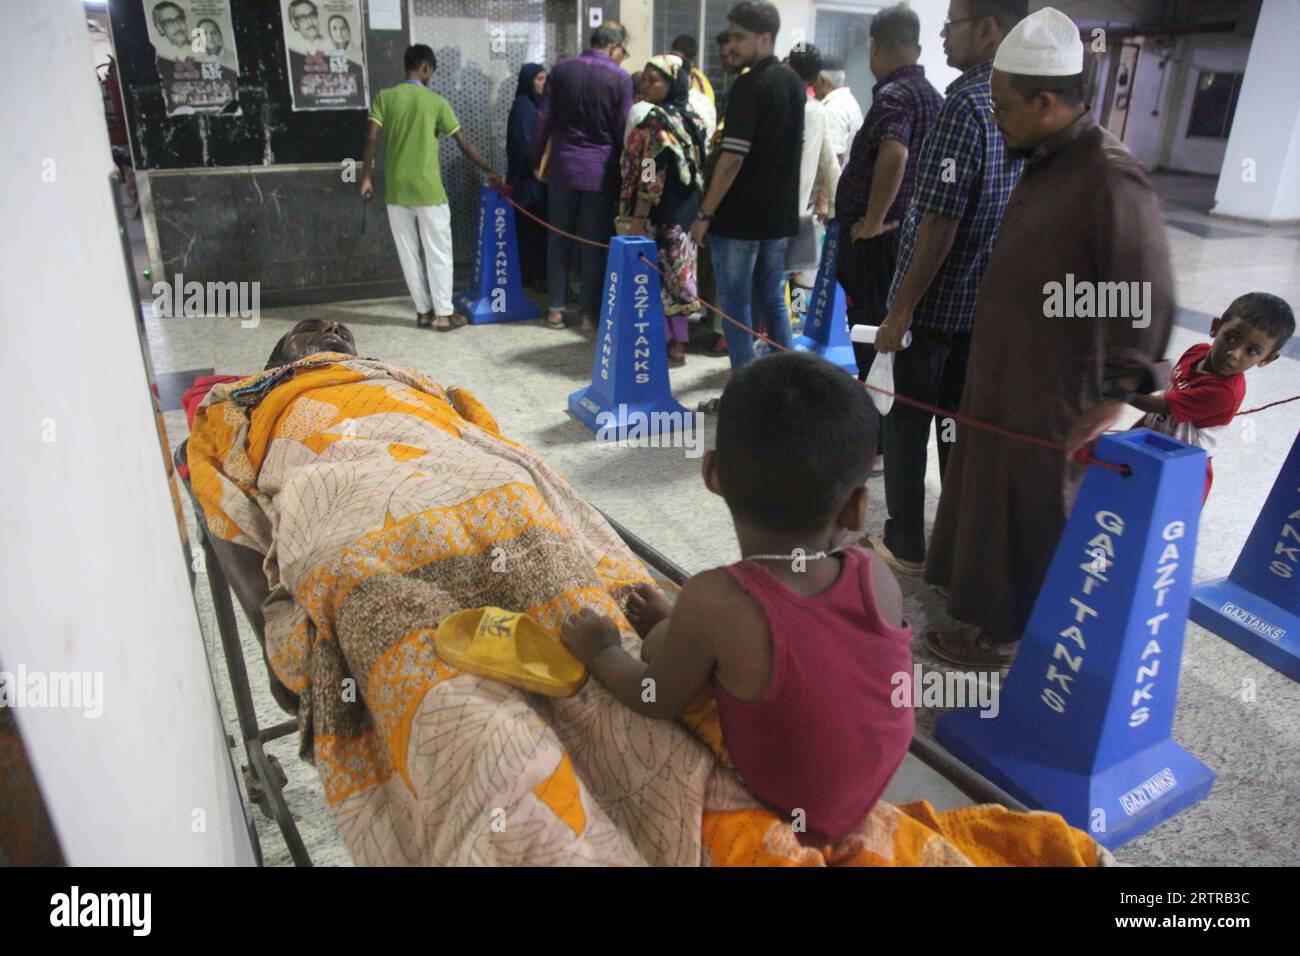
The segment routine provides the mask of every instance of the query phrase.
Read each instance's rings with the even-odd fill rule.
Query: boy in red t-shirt
[[[1246,394],[1244,372],[1257,365],[1263,367],[1275,360],[1295,329],[1295,317],[1285,300],[1267,293],[1253,292],[1234,299],[1222,317],[1211,321],[1211,342],[1194,345],[1182,355],[1172,373],[1170,388],[1158,394],[1130,396],[1128,403],[1147,413],[1134,427],[1145,427],[1171,436],[1212,453],[1223,430],[1233,420]],[[1207,458],[1207,476],[1203,501],[1207,498],[1213,481],[1212,462]]]
[[[865,820],[909,750],[915,724],[911,701],[895,697],[899,676],[912,674],[911,631],[903,618],[902,592],[887,565],[870,552],[843,544],[865,521],[868,479],[879,422],[866,391],[841,369],[807,352],[763,357],[735,371],[720,400],[715,448],[702,459],[705,486],[723,497],[732,515],[742,560],[695,575],[683,587],[674,605],[653,586],[641,585],[628,599],[627,617],[643,639],[640,661],[622,648],[616,622],[587,607],[563,621],[560,640],[618,700],[644,716],[676,719],[705,688],[712,689],[724,748],[745,783],[761,802],[786,818],[801,844],[819,846],[839,842]],[[810,423],[807,410],[816,409],[820,420]]]

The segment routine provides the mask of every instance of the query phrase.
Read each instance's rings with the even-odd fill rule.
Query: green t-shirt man
[[[373,100],[369,118],[383,128],[387,144],[385,201],[389,204],[408,206],[447,204],[448,199],[441,180],[438,156],[438,137],[455,133],[460,127],[449,102],[417,81],[406,81],[398,85],[381,90]]]

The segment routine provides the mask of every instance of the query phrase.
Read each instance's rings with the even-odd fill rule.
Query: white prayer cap
[[[1070,18],[1055,8],[1045,7],[1029,15],[1014,26],[998,47],[993,64],[994,68],[1004,73],[1032,76],[1069,76],[1083,73],[1083,47],[1078,28]]]

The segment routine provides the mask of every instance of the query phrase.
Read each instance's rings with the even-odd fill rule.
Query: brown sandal
[[[463,327],[469,323],[468,318],[460,313],[454,313],[450,316],[439,316],[434,319],[433,327],[435,331],[444,332],[455,330]]]
[[[417,313],[416,319],[418,328],[432,328],[434,323],[434,317],[432,313]]]
[[[562,312],[558,313],[553,311],[548,313],[544,321],[546,327],[555,330],[564,330],[568,328]],[[553,317],[559,315],[559,322],[553,321]]]

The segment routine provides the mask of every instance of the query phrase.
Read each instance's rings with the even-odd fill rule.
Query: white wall
[[[941,93],[947,84],[960,75],[958,71],[947,66],[939,33],[947,12],[948,0],[911,0],[910,5],[920,18],[922,54],[919,63],[925,67],[928,78]],[[781,31],[777,38],[776,55],[783,58],[797,39],[796,29],[802,32],[803,39],[810,40],[814,35],[815,3],[808,0],[773,0],[781,15]],[[847,10],[859,9],[868,14],[894,4],[888,2],[860,2],[856,0],[835,0],[834,7]],[[862,103],[864,110],[868,104]]]
[[[1215,175],[1219,173],[1227,148],[1227,140],[1186,136],[1200,71],[1237,72],[1245,71],[1251,40],[1231,34],[1204,34],[1170,38],[1143,38],[1124,136],[1125,145],[1145,167]],[[1108,58],[1101,65],[1104,79],[1109,68]],[[1100,116],[1100,98],[1097,103]]]
[[[927,77],[941,93],[961,73],[948,66],[943,52],[940,31],[948,12],[949,0],[909,0],[909,5],[920,18],[922,55],[919,62],[926,70]],[[1129,23],[1153,19],[1158,11],[1159,0],[1086,0],[1086,2],[1069,4],[1067,11],[1072,18]],[[777,44],[777,56],[785,56],[795,40],[791,31],[801,28],[809,38],[813,35],[815,0],[773,0],[781,14],[782,28]],[[869,2],[865,0],[830,0],[835,7],[845,9],[859,9],[869,12],[891,6],[893,2]],[[1030,11],[1051,5],[1061,8],[1068,5],[1058,0],[1029,0]]]
[[[1255,30],[1237,110],[1216,192],[1215,213],[1275,223],[1300,220],[1300,88],[1296,40],[1300,35],[1300,3],[1295,0],[1264,0]],[[1253,169],[1253,182],[1243,178],[1243,161],[1249,161]]]
[[[622,65],[629,73],[641,71],[650,57],[660,52],[652,49],[653,39],[653,20],[654,0],[621,0],[619,14],[620,21],[629,32],[631,39],[628,46],[628,56]]]
[[[1200,71],[1239,72],[1245,71],[1251,40],[1230,34],[1191,35],[1183,38],[1176,55],[1179,70],[1170,79],[1160,153],[1158,163],[1160,167],[1180,171],[1217,175],[1221,168],[1227,147],[1227,140],[1202,137],[1186,137]],[[1300,71],[1295,75],[1300,83]]]
[[[1287,222],[1300,221],[1300,108],[1292,120],[1292,132],[1281,163],[1277,171],[1276,188],[1273,204],[1269,217],[1270,221]],[[1230,215],[1231,202],[1225,197],[1222,201],[1224,208],[1214,210]],[[1225,172],[1229,167],[1229,163],[1225,162]]]
[[[14,712],[65,856],[70,864],[230,864],[253,862],[168,491],[108,179],[112,164],[83,11],[77,0],[4,0],[0,55],[8,79],[3,126],[11,130],[1,191],[5,228],[0,234],[0,377],[6,396],[7,437],[0,489],[4,566],[0,581],[0,661],[7,670],[103,673],[103,715],[94,720],[73,709],[18,708]],[[192,828],[196,808],[205,812],[206,833]]]
[[[779,59],[786,56],[795,42],[802,38],[806,42],[811,41],[812,35],[813,4],[807,0],[772,0],[780,15],[780,30],[776,39],[776,54]],[[672,2],[672,0],[657,0],[657,2]]]
[[[942,93],[947,85],[960,76],[960,71],[948,66],[943,51],[940,32],[947,14],[948,4],[947,0],[916,0],[910,4],[921,20],[921,39],[922,51],[919,63],[925,67],[927,79]]]
[[[1132,92],[1123,141],[1131,153],[1149,170],[1158,166],[1162,142],[1168,90],[1176,71],[1173,59],[1169,59],[1162,70],[1160,66],[1166,51],[1172,47],[1173,41],[1168,39],[1142,38],[1135,76],[1130,86]],[[1093,108],[1100,118],[1101,106],[1100,101],[1096,101]],[[1109,59],[1100,64],[1103,71],[1108,71]]]

